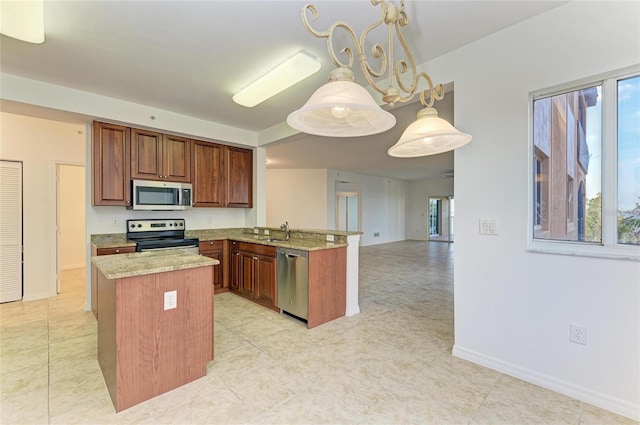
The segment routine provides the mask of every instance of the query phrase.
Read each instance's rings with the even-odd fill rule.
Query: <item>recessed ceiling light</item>
[[[319,71],[322,66],[317,59],[305,52],[300,51],[233,96],[233,100],[240,105],[247,107],[253,107],[279,93]]]

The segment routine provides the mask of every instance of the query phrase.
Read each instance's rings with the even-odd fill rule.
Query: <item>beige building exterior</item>
[[[534,188],[535,205],[534,218],[534,238],[576,241],[585,239],[586,195],[586,177],[589,165],[589,151],[586,139],[586,108],[596,104],[598,95],[596,86],[559,95],[539,99],[534,102],[534,142],[535,156],[534,171],[535,175]]]

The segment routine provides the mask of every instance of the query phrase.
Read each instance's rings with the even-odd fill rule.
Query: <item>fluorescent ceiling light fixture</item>
[[[44,5],[43,0],[2,0],[0,3],[0,33],[10,37],[31,43],[41,44],[45,41],[44,28]]]
[[[303,51],[300,51],[233,96],[233,101],[245,107],[253,107],[281,92],[314,74],[320,70],[321,65],[317,59]]]

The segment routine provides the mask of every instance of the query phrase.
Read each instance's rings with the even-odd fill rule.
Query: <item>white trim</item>
[[[360,313],[358,301],[359,277],[359,248],[360,234],[348,235],[347,240],[348,244],[347,249],[347,272],[346,295],[346,316],[353,316]]]
[[[636,420],[640,420],[640,404],[635,404],[631,402],[623,400],[562,380],[501,360],[497,358],[485,355],[458,345],[454,345],[452,355],[495,370],[510,376],[516,377],[525,381],[610,411],[630,418]]]

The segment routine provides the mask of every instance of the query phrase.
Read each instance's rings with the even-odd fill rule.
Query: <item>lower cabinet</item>
[[[276,258],[276,247],[235,241],[230,241],[230,290],[235,293],[271,309],[279,311],[277,307]]]
[[[136,248],[135,246],[116,247],[104,248],[98,248],[94,245],[92,245],[92,256],[109,255],[118,254],[131,253],[135,252]],[[96,267],[92,263],[91,272],[91,308],[94,315],[97,320],[98,316],[98,302],[97,275],[97,271]]]
[[[219,240],[206,240],[199,242],[199,253],[204,256],[217,260],[221,263],[213,267],[213,276],[214,294],[225,292],[229,291],[224,271],[225,267],[224,257],[225,243],[227,241]]]

